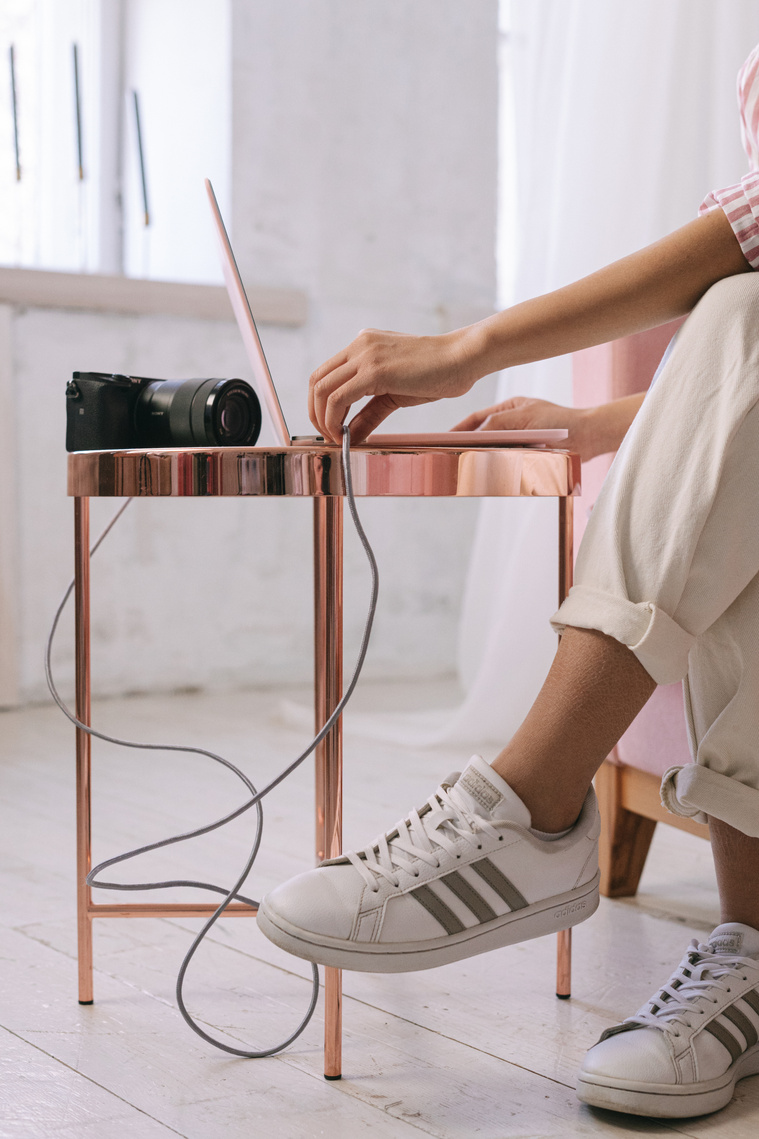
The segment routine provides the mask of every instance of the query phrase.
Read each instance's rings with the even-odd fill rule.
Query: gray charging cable
[[[130,741],[111,736],[82,723],[65,703],[57,690],[52,673],[51,659],[53,643],[61,616],[74,588],[74,581],[70,583],[56,612],[46,646],[45,671],[48,686],[56,704],[76,727],[96,738],[125,747],[203,755],[224,766],[239,778],[250,793],[250,798],[238,808],[221,818],[202,827],[147,844],[103,861],[91,870],[86,880],[91,887],[114,890],[152,890],[173,887],[192,887],[224,895],[221,903],[194,939],[180,966],[176,987],[177,1004],[185,1022],[204,1040],[227,1053],[244,1058],[260,1058],[272,1055],[284,1049],[302,1033],[313,1015],[318,998],[319,976],[317,964],[312,964],[313,986],[309,1007],[295,1031],[280,1044],[264,1050],[236,1049],[209,1035],[188,1012],[184,1000],[183,990],[186,971],[196,951],[207,934],[234,899],[257,907],[257,902],[239,893],[252,869],[261,844],[263,821],[262,799],[293,773],[314,751],[338,720],[354,691],[364,663],[376,610],[379,585],[379,576],[376,561],[358,514],[353,489],[350,465],[350,430],[344,425],[341,452],[343,475],[352,520],[370,565],[372,581],[370,602],[357,660],[351,679],[333,713],[302,753],[261,790],[257,791],[250,779],[228,759],[202,748]],[[200,881],[180,880],[127,884],[98,880],[98,875],[107,868],[145,853],[212,832],[242,815],[255,806],[256,811],[256,830],[251,850],[243,869],[231,889]],[[128,499],[119,509],[90,549],[93,556],[132,500]]]

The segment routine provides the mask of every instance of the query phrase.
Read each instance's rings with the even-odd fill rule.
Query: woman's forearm
[[[642,404],[646,393],[642,392],[617,399],[596,407],[587,409],[583,417],[584,423],[583,438],[587,441],[582,454],[585,460],[617,450]]]
[[[470,362],[479,377],[510,366],[561,355],[662,324],[690,311],[708,288],[722,278],[750,270],[733,231],[721,208],[693,221],[658,242],[559,290],[514,306],[465,330],[469,334]]]

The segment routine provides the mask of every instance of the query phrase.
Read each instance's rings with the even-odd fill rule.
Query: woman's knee
[[[720,336],[749,329],[754,339],[759,338],[759,274],[753,271],[724,278],[712,285],[698,302],[686,324],[697,323],[703,332]]]

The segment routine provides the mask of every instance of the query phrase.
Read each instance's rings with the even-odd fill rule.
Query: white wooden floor
[[[716,892],[706,843],[660,827],[639,897],[634,902],[603,902],[596,916],[576,930],[573,1000],[559,1003],[554,996],[554,940],[550,937],[437,970],[397,976],[345,975],[343,1080],[323,1081],[319,1014],[296,1043],[278,1057],[248,1062],[218,1053],[189,1031],[174,1007],[174,976],[195,924],[191,921],[113,920],[95,923],[95,1005],[81,1008],[76,1001],[72,731],[54,708],[0,714],[1,881],[0,960],[0,1136],[15,1139],[157,1139],[164,1136],[215,1139],[267,1134],[283,1139],[354,1139],[371,1131],[375,1139],[429,1136],[498,1139],[639,1134],[755,1138],[759,1129],[759,1079],[744,1081],[732,1106],[717,1116],[665,1125],[586,1109],[572,1093],[576,1065],[603,1028],[629,1014],[667,977],[692,935],[706,933],[717,920]],[[234,780],[201,758],[126,752],[96,744],[95,788],[96,859],[215,817],[242,799]],[[190,1007],[208,1027],[236,1045],[266,1046],[285,1036],[306,1005],[309,989],[303,965],[274,950],[248,918],[222,922],[191,968],[187,990]],[[97,704],[94,719],[104,729],[148,739],[203,744],[241,762],[259,785],[300,750],[301,736],[277,723],[278,696],[261,692],[126,699]],[[426,797],[467,755],[393,750],[347,736],[345,843],[364,843]],[[262,852],[248,889],[255,896],[312,862],[312,770],[310,763],[269,799]],[[244,817],[223,833],[154,856],[140,868],[124,868],[124,877],[209,876],[227,884],[242,861],[253,820]],[[394,693],[364,688],[361,702],[391,701]],[[406,685],[401,694],[407,707],[415,698]]]

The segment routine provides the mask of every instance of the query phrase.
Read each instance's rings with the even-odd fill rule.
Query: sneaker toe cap
[[[580,1075],[652,1084],[671,1084],[676,1082],[677,1074],[672,1053],[664,1033],[652,1028],[640,1028],[614,1035],[592,1047],[585,1056]]]
[[[363,887],[363,883],[351,865],[314,869],[285,882],[267,894],[262,903],[271,917],[278,917],[297,929],[314,934],[342,939],[349,938],[360,903]]]

